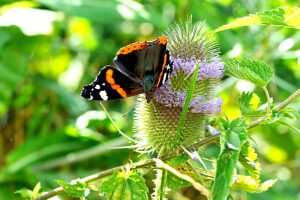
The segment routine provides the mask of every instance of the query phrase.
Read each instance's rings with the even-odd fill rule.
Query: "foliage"
[[[133,200],[146,200],[149,198],[147,197],[148,189],[146,185],[145,186],[145,181],[142,176],[138,173],[134,171],[126,172],[122,171],[124,172],[116,172],[107,180],[100,186],[100,194],[101,194],[105,195],[108,199]]]
[[[227,75],[232,76],[249,81],[261,87],[266,86],[271,80],[273,75],[273,71],[271,66],[261,61],[250,60],[248,59],[244,59],[240,61],[234,59],[226,62],[225,68],[226,72]]]
[[[52,0],[24,1],[8,0],[0,2],[0,174],[0,199],[35,199],[61,185],[64,191],[58,195],[93,199],[99,198],[99,194],[113,200],[119,195],[130,194],[133,199],[148,199],[148,193],[153,191],[154,162],[147,161],[152,155],[138,155],[131,150],[116,148],[133,145],[122,138],[98,103],[85,101],[80,95],[81,88],[93,79],[101,67],[111,63],[119,48],[131,42],[149,40],[163,34],[173,22],[191,15],[194,23],[205,20],[217,35],[222,59],[225,63],[227,77],[223,79],[218,89],[224,101],[221,116],[208,123],[221,133],[220,147],[214,144],[203,146],[211,137],[217,144],[218,134],[204,138],[201,144],[187,149],[201,156],[206,168],[199,164],[185,153],[173,160],[163,160],[179,174],[186,175],[188,179],[183,179],[168,171],[163,182],[169,198],[180,199],[181,195],[187,198],[200,194],[195,185],[189,182],[190,178],[210,191],[215,199],[224,199],[229,195],[235,199],[286,199],[291,198],[296,199],[300,189],[299,156],[300,141],[299,136],[299,98],[293,100],[288,107],[280,107],[281,103],[292,94],[300,96],[296,91],[300,88],[299,57],[299,10],[295,1],[234,1],[187,1],[146,1],[88,0],[82,1]],[[127,135],[131,138],[133,113],[130,111],[135,102],[134,98],[107,102],[103,102],[115,124]],[[106,179],[96,182],[87,181],[78,177],[87,177],[98,172],[106,174]],[[128,171],[105,170],[130,162]],[[138,172],[134,170],[137,163],[147,163],[139,166]],[[182,113],[182,124],[184,124],[185,113]]]
[[[221,151],[217,160],[217,164],[216,175],[212,191],[212,198],[218,200],[226,199],[229,194],[230,185],[233,179],[235,167],[237,163],[240,151],[241,148],[247,139],[247,126],[244,120],[240,119],[236,119],[231,122],[224,120],[219,121],[224,124],[221,126],[225,129],[222,133],[220,140],[221,140]]]

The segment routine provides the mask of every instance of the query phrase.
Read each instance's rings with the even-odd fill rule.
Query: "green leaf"
[[[140,174],[135,171],[126,172],[122,171],[123,172],[114,172],[99,188],[100,195],[104,195],[107,199],[112,200],[146,200],[148,199],[147,192],[148,194],[148,189],[145,183],[144,179]]]
[[[171,173],[168,173],[167,180],[167,187],[174,191],[175,191],[184,187],[190,186],[191,184],[191,183],[187,181],[182,179]],[[184,171],[181,171],[179,172],[184,173]],[[179,171],[178,169],[177,171]]]
[[[182,154],[180,155],[175,157],[171,159],[168,163],[168,165],[173,166],[181,164],[186,162],[189,158],[190,157],[186,154]]]
[[[300,118],[300,114],[299,113],[295,108],[288,107],[277,110],[272,110],[272,115],[266,120],[261,123],[264,124],[270,124],[279,121],[289,118],[289,119],[296,120],[298,118]]]
[[[262,116],[267,112],[264,110],[258,110],[259,106],[262,104],[259,97],[255,94],[251,92],[245,93],[247,92],[243,92],[241,96],[238,100],[238,104],[240,108],[241,113],[243,116],[258,117]]]
[[[189,105],[192,99],[193,93],[194,92],[197,80],[198,73],[199,69],[200,63],[198,62],[194,71],[191,81],[188,91],[187,95],[183,108],[179,121],[179,123],[177,133],[176,135],[179,136],[181,135],[184,125],[188,111]]]
[[[220,120],[221,123],[223,123],[223,129],[221,133],[221,139],[220,137],[221,147],[221,151],[217,160],[217,165],[216,174],[212,191],[212,199],[217,200],[222,200],[226,199],[229,194],[230,185],[233,179],[234,174],[234,170],[236,165],[241,147],[245,142],[247,138],[247,125],[243,119],[238,118],[230,122],[225,120]]]
[[[215,31],[217,32],[229,29],[231,29],[244,26],[257,25],[273,25],[284,26],[292,28],[300,29],[300,8],[294,7],[283,7],[285,8],[281,8],[269,10],[263,12],[259,12],[255,14],[251,14],[248,16],[240,18],[238,18],[231,22],[216,29]]]
[[[171,173],[168,173],[167,178],[167,187],[174,191],[175,191],[183,187],[186,187],[191,185],[191,183],[187,181],[182,179]],[[174,161],[171,163],[168,164],[174,168],[174,169],[182,174],[188,175],[189,176],[193,178],[195,177],[195,173],[194,172],[186,163],[186,161],[178,163],[180,162],[175,163]],[[180,159],[176,159],[177,161]],[[185,153],[184,155],[186,155]],[[181,160],[183,161],[183,159]]]
[[[260,166],[261,166],[258,160],[258,158],[254,148],[250,146],[249,142],[246,142],[242,147],[239,157],[239,162],[247,169],[250,174],[250,176],[254,179],[258,181],[260,177],[260,170],[261,170]]]
[[[26,188],[23,188],[15,192],[15,193],[20,194],[22,198],[27,199],[34,199],[38,197],[39,196],[39,192],[41,188],[41,185],[39,181],[35,186],[33,190],[30,190]]]
[[[246,191],[252,193],[258,193],[263,192],[267,190],[275,184],[277,180],[269,180],[262,183],[261,183],[257,180],[255,178],[248,176],[242,176],[238,175],[240,176],[236,176],[234,181],[232,185],[231,186],[232,189],[241,190]]]
[[[32,192],[32,191],[26,188],[22,188],[22,189],[15,191],[14,193],[18,194],[24,199],[33,199],[31,198]]]
[[[70,183],[60,180],[56,180],[57,183],[64,188],[64,191],[69,195],[76,198],[85,197],[89,194],[90,190],[90,189],[86,187],[86,184],[79,181],[77,181],[74,183]]]
[[[35,186],[32,192],[32,196],[31,194],[32,198],[37,198],[40,190],[41,189],[41,185],[39,181]]]
[[[263,87],[267,85],[271,80],[273,76],[273,70],[271,66],[262,61],[256,60],[244,59],[240,60],[233,59],[229,60],[225,63],[225,74],[227,75],[236,77],[245,80],[249,81],[261,87]]]

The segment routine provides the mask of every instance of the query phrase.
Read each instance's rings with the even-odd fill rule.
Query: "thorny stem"
[[[112,173],[116,171],[120,171],[125,168],[129,165],[130,169],[134,169],[141,168],[153,165],[156,163],[154,158],[144,161],[135,163],[127,164],[106,170],[86,177],[79,180],[86,183],[92,182],[99,179],[107,176],[112,174]],[[274,110],[279,110],[285,107],[297,99],[300,95],[300,88],[285,100],[276,106],[275,106]],[[219,133],[214,135],[206,137],[206,138],[186,148],[188,149],[192,148],[196,148],[213,142],[219,139],[220,134]],[[35,199],[36,200],[45,200],[52,197],[56,196],[60,194],[64,191],[63,187],[58,187]],[[160,158],[160,160],[165,161],[169,160],[175,157],[184,153],[186,153],[182,150],[180,150],[170,154],[167,156]],[[254,121],[249,124],[248,129],[250,129],[258,125],[268,117],[269,116],[264,116]]]

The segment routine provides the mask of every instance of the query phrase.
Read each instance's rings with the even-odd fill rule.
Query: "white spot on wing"
[[[105,83],[102,83],[102,86],[105,86]]]
[[[89,100],[93,100],[93,96],[91,94]]]
[[[104,90],[103,90],[99,92],[100,97],[104,100],[107,100],[108,99],[107,92]]]
[[[100,89],[100,85],[98,83],[95,87],[95,89],[99,90]]]
[[[163,77],[162,84],[164,84],[167,78],[167,73],[164,73]]]

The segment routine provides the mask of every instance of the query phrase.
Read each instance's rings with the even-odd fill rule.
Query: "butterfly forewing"
[[[124,98],[132,96],[143,93],[143,89],[140,84],[130,79],[126,76],[116,69],[110,66],[106,66],[101,69],[96,79],[90,84],[84,87],[81,94],[84,97],[91,100],[108,100]]]

